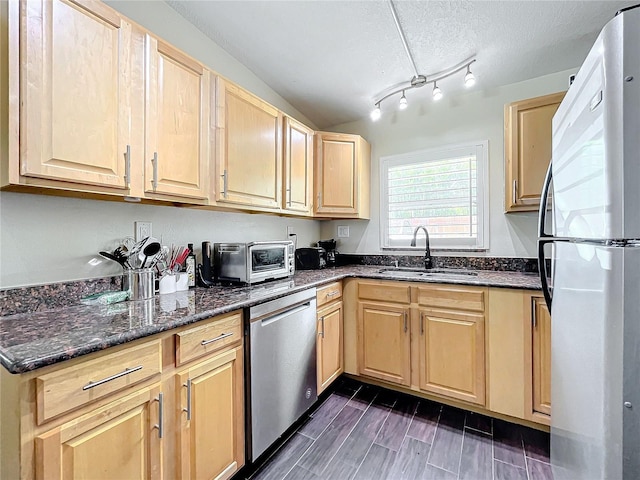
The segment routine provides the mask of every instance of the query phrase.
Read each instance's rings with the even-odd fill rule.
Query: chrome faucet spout
[[[432,266],[430,247],[430,240],[429,233],[426,227],[422,225],[417,227],[416,227],[414,231],[413,236],[411,243],[411,247],[416,247],[416,241],[419,230],[423,230],[425,234],[426,240],[425,254],[424,263],[425,269],[430,269]]]

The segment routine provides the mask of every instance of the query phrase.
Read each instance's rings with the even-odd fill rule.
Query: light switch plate
[[[337,226],[337,236],[340,238],[348,238],[350,234],[349,231],[349,226]]]

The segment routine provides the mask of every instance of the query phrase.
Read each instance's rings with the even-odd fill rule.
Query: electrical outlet
[[[340,238],[347,238],[350,236],[349,227],[350,226],[337,226],[337,236]]]
[[[152,237],[152,222],[145,222],[137,221],[134,222],[135,232],[135,242],[139,241],[146,237]]]

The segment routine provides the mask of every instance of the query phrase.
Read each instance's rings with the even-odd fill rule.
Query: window
[[[421,225],[427,226],[432,247],[456,249],[485,249],[488,244],[488,187],[488,174],[487,161],[488,141],[470,144],[451,146],[396,155],[381,158],[381,234],[382,248],[409,249],[415,228]],[[419,244],[424,245],[424,233],[419,233]]]

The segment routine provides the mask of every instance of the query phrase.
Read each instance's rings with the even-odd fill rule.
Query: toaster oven
[[[294,258],[294,244],[290,241],[269,241],[265,242],[233,243],[214,243],[214,269],[217,281],[247,284],[252,284],[264,281],[289,277],[295,273]]]

